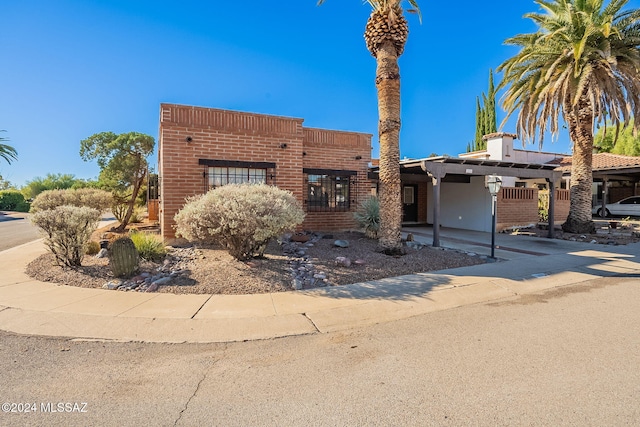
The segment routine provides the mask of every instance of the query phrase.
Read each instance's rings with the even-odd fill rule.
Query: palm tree
[[[402,254],[401,229],[402,215],[401,186],[399,164],[400,157],[399,136],[401,123],[400,116],[400,77],[398,63],[398,58],[403,52],[408,34],[408,26],[400,0],[366,0],[371,6],[373,10],[366,24],[364,36],[367,48],[377,60],[376,83],[378,97],[380,154],[379,173],[380,228],[378,233],[380,250],[388,254]],[[420,13],[416,0],[409,0],[411,7],[408,12]],[[318,5],[322,4],[325,0],[319,0]]]
[[[17,151],[12,146],[5,144],[2,143],[2,141],[6,141],[9,139],[0,137],[0,157],[7,161],[10,164],[12,160],[17,160]],[[5,131],[0,131],[0,132],[4,132]]]
[[[524,140],[535,140],[537,130],[541,147],[546,130],[557,136],[561,115],[567,125],[573,146],[573,154],[570,191],[571,198],[569,215],[562,227],[565,231],[577,233],[593,232],[595,228],[591,218],[593,133],[595,123],[609,118],[616,126],[640,114],[640,10],[621,11],[629,0],[612,0],[605,5],[604,0],[534,0],[542,8],[542,13],[531,13],[524,15],[538,25],[538,32],[518,35],[509,39],[504,43],[521,47],[520,52],[500,65],[499,71],[504,71],[502,87],[509,86],[502,101],[509,116],[518,108],[517,128]]]

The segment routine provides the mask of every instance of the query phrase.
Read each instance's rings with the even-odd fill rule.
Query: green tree
[[[482,93],[482,103],[480,102],[480,98],[476,96],[476,124],[475,139],[473,144],[468,144],[466,152],[482,150],[486,149],[486,141],[483,140],[483,136],[497,131],[496,98],[496,91],[492,69],[490,69],[489,78],[488,90],[487,94]]]
[[[15,148],[7,144],[2,143],[9,140],[6,138],[0,137],[0,157],[2,158],[10,164],[12,160],[17,160],[17,152]],[[3,129],[1,132],[5,132]]]
[[[25,186],[23,186],[21,190],[26,199],[32,199],[44,191],[58,189],[82,188],[91,186],[88,181],[82,180],[77,178],[72,174],[56,174],[48,173],[44,178],[38,177],[26,182]]]
[[[365,28],[364,36],[367,48],[377,61],[376,79],[379,119],[378,127],[380,148],[379,179],[380,218],[379,245],[382,252],[389,254],[402,253],[401,229],[402,217],[401,185],[399,164],[400,156],[399,139],[401,123],[400,114],[400,78],[398,58],[403,53],[408,34],[408,24],[405,18],[401,0],[366,0],[373,9]],[[420,13],[416,0],[408,0],[411,7],[408,12]],[[325,0],[319,0],[317,4],[322,4]]]
[[[621,130],[609,123],[604,127],[599,128],[594,138],[594,146],[598,152],[608,152],[613,154],[617,154],[629,156],[640,156],[640,135],[634,132],[634,120],[632,119]]]
[[[570,213],[562,227],[566,232],[585,233],[596,231],[591,216],[592,184],[592,161],[594,122],[601,122],[608,116],[614,124],[627,121],[640,113],[640,10],[621,11],[629,0],[613,0],[605,4],[605,0],[535,0],[543,12],[525,14],[539,27],[535,33],[521,34],[506,40],[506,44],[520,47],[519,53],[502,63],[498,70],[503,72],[502,87],[508,87],[504,99],[504,106],[509,116],[518,109],[517,128],[524,140],[536,140],[536,134],[542,146],[545,131],[558,134],[560,117],[566,122],[573,145],[573,155],[570,190]]]
[[[11,189],[15,188],[13,184],[8,180],[5,180],[1,174],[0,177],[0,191],[3,190]]]
[[[132,216],[136,199],[145,180],[148,166],[147,158],[153,151],[155,144],[154,138],[145,134],[134,132],[126,133],[118,135],[112,132],[102,132],[91,136],[81,141],[80,156],[86,161],[96,159],[101,170],[99,180],[103,188],[111,190],[115,197],[127,202],[126,212],[116,231],[124,231]]]

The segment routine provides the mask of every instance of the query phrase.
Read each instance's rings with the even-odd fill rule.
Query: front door
[[[403,222],[417,222],[418,220],[417,190],[417,185],[404,185],[402,194],[403,206]]]

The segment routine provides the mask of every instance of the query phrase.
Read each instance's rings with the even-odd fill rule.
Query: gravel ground
[[[265,253],[265,258],[242,262],[236,261],[224,250],[218,247],[199,247],[194,250],[175,248],[170,250],[168,258],[172,265],[176,265],[184,271],[167,286],[160,286],[158,292],[208,294],[245,294],[288,291],[292,289],[292,278],[290,258],[284,255],[278,242],[271,242]],[[420,249],[407,248],[406,256],[392,257],[376,252],[376,241],[366,238],[360,233],[336,233],[330,238],[321,239],[306,250],[316,272],[326,275],[329,287],[409,274],[480,264],[485,260],[456,251],[424,247]],[[30,263],[27,268],[27,274],[38,280],[91,288],[99,288],[108,281],[114,279],[106,259],[98,259],[92,256],[85,256],[81,267],[75,269],[63,268],[56,265],[51,254],[45,254]],[[362,261],[361,265],[352,264],[349,268],[336,265],[336,256]],[[143,261],[139,272],[153,272],[162,265]],[[337,248],[332,244],[337,238],[349,241],[349,248]]]

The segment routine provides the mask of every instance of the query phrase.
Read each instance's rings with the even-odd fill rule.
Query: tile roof
[[[608,153],[595,153],[593,156],[592,166],[594,171],[599,170],[621,169],[629,167],[636,167],[640,166],[640,157],[619,155]],[[570,171],[572,163],[572,157],[570,156],[558,158],[548,162],[547,164],[557,164],[558,166],[557,170]]]

